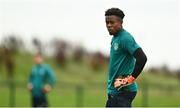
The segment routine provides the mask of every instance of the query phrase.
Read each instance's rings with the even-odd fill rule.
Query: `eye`
[[[112,21],[111,20],[111,24],[114,24],[116,22]]]
[[[106,21],[106,24],[111,24],[111,25],[115,23],[114,21]]]

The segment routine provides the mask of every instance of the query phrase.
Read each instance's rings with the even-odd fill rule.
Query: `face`
[[[35,56],[34,59],[35,64],[41,64],[43,62],[43,58],[40,56]]]
[[[119,19],[120,18],[114,15],[110,15],[112,16],[106,16],[106,26],[108,31],[110,35],[115,35],[117,32],[118,34],[118,32],[122,27],[122,21]]]

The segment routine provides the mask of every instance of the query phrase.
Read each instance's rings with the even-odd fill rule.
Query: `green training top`
[[[116,94],[123,91],[122,90],[122,89],[128,91],[137,91],[137,85],[138,84],[134,83],[128,86],[124,87],[118,91],[117,88],[114,88],[114,83],[115,79],[119,76],[123,76],[130,75],[133,71],[135,64],[135,57],[134,59],[133,54],[136,50],[136,49],[140,48],[140,47],[135,41],[131,34],[126,31],[127,30],[121,29],[117,34],[113,36],[111,43],[110,58],[109,68],[108,79],[108,85],[107,90],[108,94]]]
[[[35,96],[40,96],[44,95],[43,90],[43,88],[45,84],[49,84],[52,87],[54,85],[55,81],[55,76],[53,72],[50,67],[46,64],[41,64],[33,66],[29,79],[29,83],[32,84],[33,88],[32,91],[32,95]]]

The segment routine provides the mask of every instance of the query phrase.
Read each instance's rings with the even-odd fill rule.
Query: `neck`
[[[37,63],[39,64],[35,64],[38,66],[42,65],[42,63]]]
[[[119,31],[120,32],[124,29],[122,28],[121,28],[117,31],[118,32],[113,35],[114,36],[118,36]]]

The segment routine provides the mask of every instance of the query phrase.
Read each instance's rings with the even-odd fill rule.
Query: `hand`
[[[31,91],[32,91],[33,87],[33,86],[30,82],[27,86],[28,90]]]
[[[124,78],[119,78],[115,79],[114,86],[115,88],[119,88],[117,87],[121,88],[125,86],[127,86],[133,83],[135,79],[133,76],[128,76]]]
[[[45,85],[43,89],[43,92],[46,93],[50,92],[51,90],[51,86],[49,85]]]

